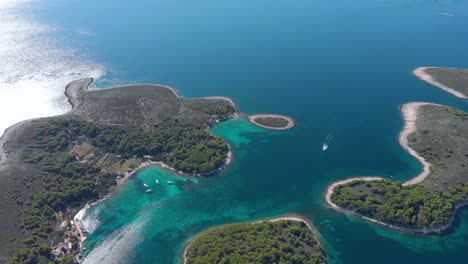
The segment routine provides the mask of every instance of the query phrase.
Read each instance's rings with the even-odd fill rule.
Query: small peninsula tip
[[[416,77],[425,82],[441,89],[457,97],[464,99],[468,99],[468,69],[449,68],[437,67],[418,67],[413,70],[413,73]]]
[[[248,120],[255,125],[256,125],[263,128],[273,130],[287,130],[291,129],[295,127],[295,121],[291,118],[286,116],[273,114],[254,114],[256,115],[252,115],[248,116]]]
[[[295,216],[286,216],[273,219],[251,223],[232,224],[218,227],[206,231],[196,237],[186,246],[182,256],[182,264],[188,264],[221,263],[286,263],[319,264],[326,263],[326,255],[318,239],[311,226],[305,219]]]

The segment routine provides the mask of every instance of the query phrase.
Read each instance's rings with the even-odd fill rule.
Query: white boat
[[[154,181],[157,183],[155,184],[160,184],[159,180]]]
[[[152,189],[148,189],[147,191],[146,189],[146,193],[151,193],[152,191]]]
[[[326,144],[323,144],[322,149],[324,151],[326,151],[328,148],[328,144],[324,143]]]
[[[166,183],[171,185],[175,183],[172,181],[166,181],[168,182]]]
[[[146,184],[144,184],[143,183],[144,187],[148,188],[150,187]]]

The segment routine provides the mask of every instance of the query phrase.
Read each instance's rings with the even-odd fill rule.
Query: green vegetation
[[[205,173],[213,170],[223,165],[229,150],[228,145],[221,139],[210,134],[208,130],[201,127],[192,127],[169,122],[150,126],[134,126],[125,128],[120,126],[100,125],[76,119],[61,119],[52,120],[46,127],[40,127],[33,138],[37,143],[38,152],[28,153],[24,160],[31,162],[37,162],[47,158],[41,151],[56,152],[70,149],[70,143],[78,140],[85,141],[105,152],[119,155],[124,158],[136,156],[141,158],[146,155],[151,155],[154,160],[161,161],[179,170],[189,173]],[[73,168],[68,168],[67,172],[83,174],[83,169],[75,163]],[[45,167],[56,171],[65,164],[54,162]]]
[[[280,128],[285,127],[290,123],[286,119],[278,117],[258,117],[254,119],[258,124],[269,127]]]
[[[205,129],[196,129],[185,126],[178,126],[174,124],[165,124],[157,126],[123,128],[106,125],[99,125],[77,119],[61,118],[56,118],[36,128],[29,142],[29,147],[23,151],[21,157],[24,163],[28,163],[39,169],[35,180],[39,180],[42,184],[42,189],[27,200],[23,216],[23,228],[33,235],[23,242],[27,247],[18,251],[23,258],[25,254],[38,257],[38,252],[30,249],[36,248],[39,238],[47,239],[49,234],[53,231],[52,227],[57,220],[55,214],[68,208],[80,208],[88,201],[97,199],[106,193],[107,189],[116,183],[114,177],[108,173],[101,172],[102,168],[93,163],[82,163],[69,153],[77,141],[86,142],[97,147],[103,152],[116,154],[124,159],[136,156],[141,158],[145,155],[150,155],[156,159],[185,172],[194,173],[202,173],[211,171],[223,165],[229,148],[223,140],[213,136]],[[11,258],[10,263],[23,263],[14,261],[22,258]]]
[[[148,85],[136,85],[97,91],[86,91],[91,79],[83,79],[74,82],[68,86],[66,93],[75,108],[64,116],[38,119],[18,125],[3,146],[5,153],[9,153],[7,165],[0,170],[0,191],[9,195],[0,204],[2,211],[11,211],[11,214],[2,215],[0,222],[5,231],[0,238],[0,257],[3,258],[10,251],[9,263],[44,263],[50,260],[60,263],[72,263],[76,252],[78,237],[73,225],[58,227],[60,222],[66,223],[88,202],[101,198],[115,188],[118,179],[133,171],[146,160],[160,161],[186,174],[207,175],[222,167],[229,151],[229,145],[221,139],[209,133],[209,126],[230,118],[237,110],[229,101],[217,99],[184,99],[177,96],[169,89],[160,86]],[[55,258],[38,249],[43,243],[55,244]],[[65,249],[56,244],[64,239],[71,239],[75,245],[71,248]]]
[[[340,185],[335,188],[331,198],[332,202],[341,207],[386,223],[402,227],[419,229],[426,228],[436,228],[448,223],[450,219],[454,214],[454,204],[468,200],[468,184],[460,183],[450,188],[450,195],[438,191],[432,190],[420,185],[402,186],[401,183],[389,181],[389,180],[367,182],[358,180],[347,184]]]
[[[416,130],[408,136],[409,146],[413,149],[430,164],[430,173],[422,182],[408,186],[404,186],[400,183],[386,180],[368,182],[356,181],[336,187],[331,198],[332,202],[339,206],[352,212],[378,220],[382,222],[404,228],[421,229],[435,229],[446,226],[455,215],[456,205],[468,203],[468,184],[467,180],[468,166],[467,154],[468,142],[467,134],[468,128],[468,113],[449,107],[429,104],[420,106],[416,122]]]
[[[33,264],[38,263],[41,257],[45,259],[48,258],[50,254],[52,249],[47,244],[43,244],[41,245],[37,245],[27,248],[19,248],[14,250],[10,255],[9,263],[10,263]]]
[[[186,260],[187,264],[222,263],[290,263],[298,264],[315,263],[325,263],[325,256],[324,252],[315,236],[305,223],[296,221],[282,220],[284,221],[272,222],[266,221],[259,223],[249,223],[229,225],[213,229],[201,235],[194,240],[187,249]]]
[[[463,120],[467,120],[468,118],[468,113],[461,111],[451,107],[443,107],[453,116],[459,118]]]
[[[458,203],[468,201],[468,182],[464,183],[459,183],[449,188],[449,191],[452,197],[453,202]]]

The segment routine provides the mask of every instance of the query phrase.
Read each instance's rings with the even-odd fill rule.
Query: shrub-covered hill
[[[285,220],[272,222],[266,221],[255,223],[249,223],[235,224],[218,227],[208,231],[197,237],[187,246],[185,257],[185,263],[190,264],[219,263],[272,263],[294,263],[299,264],[314,263],[325,263],[325,254],[317,238],[304,222]]]

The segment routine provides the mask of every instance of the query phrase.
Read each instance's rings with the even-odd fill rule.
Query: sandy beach
[[[287,220],[298,222],[302,222],[307,225],[308,228],[315,234],[314,230],[311,223],[304,217],[298,215],[292,214],[290,215],[286,215],[271,219],[270,219],[267,221],[274,222],[275,222]]]
[[[404,121],[404,127],[399,136],[399,142],[403,149],[404,149],[411,155],[417,159],[423,166],[423,171],[417,176],[403,183],[404,186],[420,183],[428,176],[430,172],[430,168],[431,164],[424,159],[423,157],[419,156],[415,150],[409,147],[408,140],[408,136],[412,133],[416,131],[416,121],[418,113],[418,110],[421,106],[431,104],[431,103],[412,102],[414,103],[403,104],[400,110]]]
[[[115,188],[110,192],[100,199],[90,204],[92,206],[102,202],[109,198],[121,189],[125,185],[129,178],[146,168],[157,166],[161,167],[163,169],[167,170],[184,177],[198,177],[211,175],[215,173],[218,173],[224,170],[232,163],[233,157],[232,148],[228,143],[229,149],[227,156],[226,161],[223,166],[219,168],[209,172],[201,174],[188,174],[174,168],[162,162],[149,161],[149,160],[142,163],[135,169],[131,172],[127,172],[123,177],[117,180],[117,184]],[[81,209],[86,209],[87,206]]]
[[[408,136],[416,130],[416,122],[419,108],[424,105],[439,105],[437,104],[422,102],[413,102],[402,105],[400,109],[402,117],[404,121],[404,126],[399,135],[398,140],[400,145],[404,149],[419,161],[423,165],[423,169],[421,173],[415,177],[403,183],[403,186],[407,186],[420,183],[430,174],[430,169],[431,163],[427,162],[423,157],[419,156],[415,150],[409,147],[408,140]],[[341,181],[335,182],[327,187],[324,199],[331,208],[344,213],[353,215],[359,218],[390,228],[411,233],[420,233],[427,234],[427,233],[440,230],[421,230],[398,227],[358,214],[340,207],[335,204],[330,200],[335,187],[357,180],[369,181],[384,180],[384,178],[380,177],[368,176],[370,177],[357,177],[346,179]]]
[[[423,166],[423,169],[421,173],[415,177],[403,183],[404,186],[420,183],[429,175],[431,163],[427,162],[423,157],[419,156],[415,150],[409,147],[408,140],[408,136],[412,133],[416,131],[416,121],[419,108],[424,105],[430,105],[428,104],[436,105],[436,104],[421,102],[414,102],[402,105],[400,109],[402,117],[404,121],[404,126],[399,135],[398,141],[402,148],[406,150],[409,154],[416,158]],[[347,179],[342,181],[336,182],[328,186],[325,196],[326,202],[332,207],[336,209],[339,208],[331,202],[330,198],[334,188],[339,185],[345,184],[355,180],[373,181],[374,180],[382,180],[383,178],[379,177],[375,177],[359,177]]]
[[[432,103],[418,102],[403,104],[400,109],[402,117],[404,121],[404,126],[399,135],[398,141],[402,148],[404,149],[419,161],[423,165],[423,169],[421,173],[415,177],[403,183],[404,186],[420,183],[428,176],[430,172],[430,168],[431,164],[424,159],[423,157],[419,156],[415,150],[409,147],[408,140],[408,136],[416,130],[416,121],[419,107],[430,104]],[[333,190],[336,186],[348,183],[357,180],[371,181],[376,180],[381,180],[384,178],[378,177],[356,177],[337,182],[334,183],[328,186],[325,196],[326,201],[332,208],[336,209],[339,207],[331,202],[330,198],[333,192]]]
[[[274,114],[253,114],[255,115],[250,115],[248,116],[248,120],[253,124],[260,127],[267,129],[274,130],[288,130],[293,128],[296,126],[295,121],[291,118],[287,116],[280,115]],[[284,119],[288,122],[287,126],[283,127],[273,127],[265,126],[256,122],[255,119],[258,118],[266,118],[269,117],[276,118],[280,118]]]
[[[419,67],[412,70],[413,74],[419,79],[427,83],[437,87],[457,97],[464,99],[468,99],[468,96],[449,87],[443,84],[438,82],[430,75],[425,72],[426,69],[434,68],[438,68],[436,67]]]

